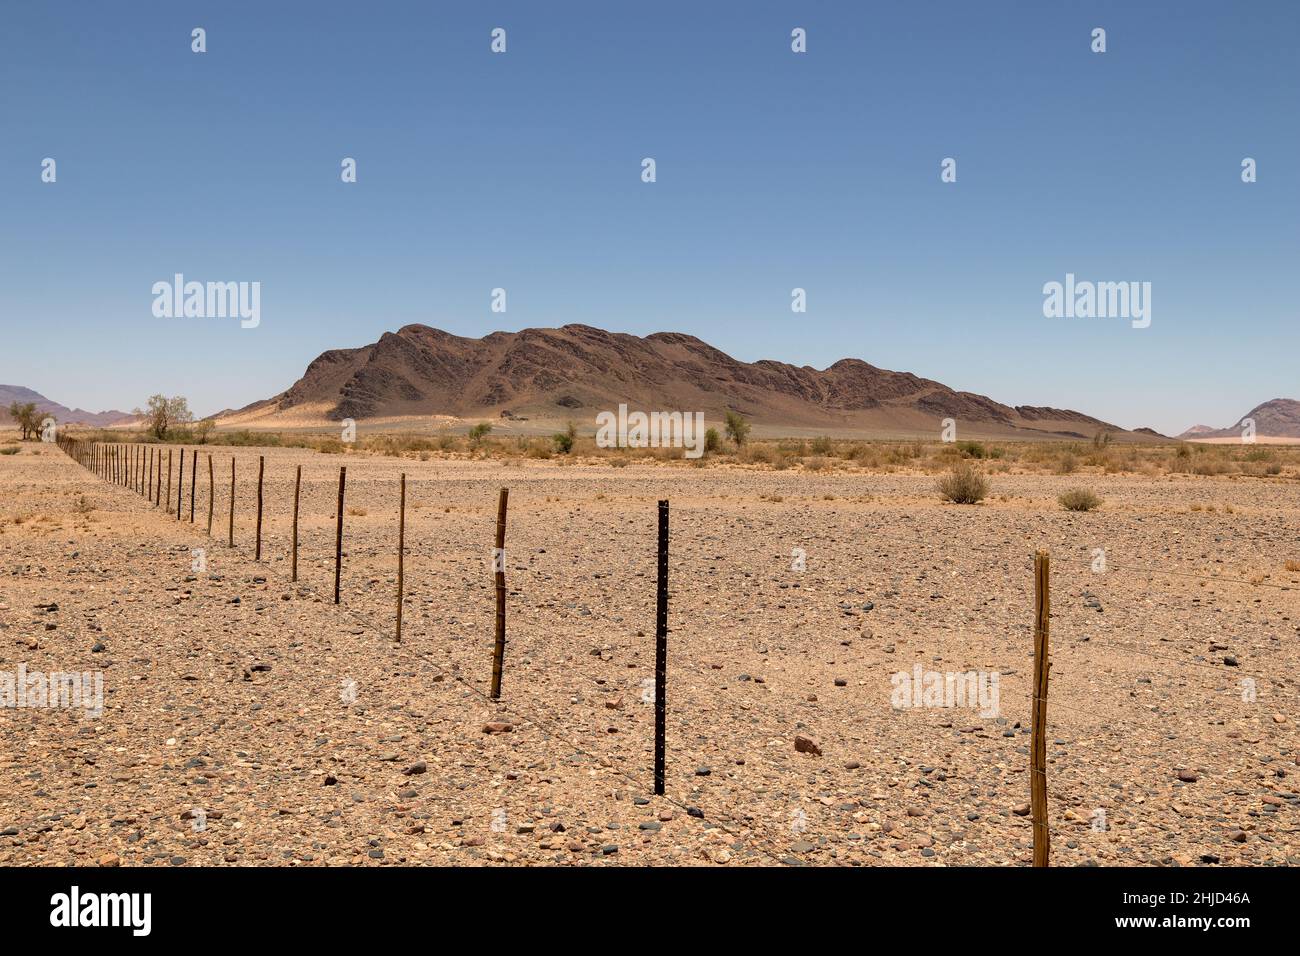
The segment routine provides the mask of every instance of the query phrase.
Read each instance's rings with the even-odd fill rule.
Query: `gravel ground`
[[[0,864],[151,865],[365,864],[1026,865],[1030,858],[1028,722],[1032,671],[1033,549],[1050,549],[1053,564],[1048,773],[1054,865],[1300,865],[1296,668],[1300,660],[1300,571],[1300,491],[1294,481],[1192,477],[994,475],[992,498],[977,507],[940,504],[931,475],[814,473],[638,462],[631,465],[430,461],[317,454],[300,449],[217,449],[214,538],[205,535],[208,489],[202,452],[196,525],[175,520],[137,495],[91,476],[54,447],[28,447],[0,463],[0,671],[102,671],[105,709],[99,718],[60,708],[0,709]],[[667,797],[652,796],[656,499],[672,502]],[[921,670],[997,674],[998,707],[895,707],[893,675]],[[501,702],[488,701],[493,624],[491,549],[498,487],[511,488],[507,556],[509,640]],[[408,474],[405,641],[394,642],[398,473]],[[348,465],[342,607],[332,605],[334,512],[339,464]],[[290,583],[289,546],[295,465],[303,465],[300,583]],[[253,562],[257,455],[267,458],[263,562]],[[1055,495],[1083,484],[1106,499],[1097,513],[1065,513]],[[226,547],[230,456],[237,458],[236,548]],[[811,740],[820,754],[796,750],[797,736]]]

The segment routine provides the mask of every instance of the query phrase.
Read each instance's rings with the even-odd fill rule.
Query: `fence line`
[[[1047,691],[1049,669],[1050,573],[1046,552],[1040,551],[1035,559],[1035,665],[1030,768],[1034,866],[1047,865],[1050,831],[1047,819],[1046,759]],[[657,583],[655,689],[656,699],[654,792],[691,814],[692,809],[664,794],[664,721],[666,714],[667,561],[668,501],[659,501],[659,546]],[[157,499],[151,500],[143,455],[64,437],[58,443],[69,456],[93,472],[131,488],[156,505]],[[491,704],[499,699],[505,640],[504,536],[508,489],[502,488],[499,495],[494,570],[497,621],[494,648],[492,691],[488,697],[456,673],[444,672],[425,651],[413,650],[415,654]],[[400,644],[404,582],[406,474],[400,474],[400,485],[396,637]],[[336,531],[334,603],[339,606],[346,466],[340,467]],[[1116,570],[1134,570],[1219,582],[1260,586],[1260,582],[1156,569],[1109,565]],[[295,473],[292,555],[292,580],[297,583],[298,521],[301,490],[301,464]],[[1171,658],[1107,639],[1102,643],[1170,663],[1196,666],[1222,673],[1215,665]],[[264,457],[259,456],[256,561],[260,561]],[[576,753],[591,757],[595,756],[568,738],[561,729],[537,717],[527,718],[570,744]],[[235,459],[232,455],[229,544],[232,549],[235,502]],[[181,520],[184,455],[182,448],[177,494],[177,521]],[[610,758],[602,757],[600,763],[639,787],[642,783],[618,768]],[[197,453],[194,449],[191,471],[191,520],[193,524]],[[369,619],[341,606],[345,614],[378,633]],[[209,534],[213,509],[212,459],[209,454],[210,497]],[[162,488],[161,448],[157,455],[158,488]],[[752,839],[759,838],[751,826],[726,818],[751,832]],[[781,862],[786,862],[755,843],[755,848]],[[1058,702],[1064,709],[1083,714],[1090,713]],[[170,481],[172,451],[168,450],[168,489]],[[151,455],[148,464],[152,476],[154,461]],[[1286,585],[1264,585],[1287,590]],[[873,537],[894,537],[873,532]],[[738,783],[740,789],[758,793]],[[1062,563],[1077,566],[1067,558]],[[916,542],[903,539],[911,547]]]

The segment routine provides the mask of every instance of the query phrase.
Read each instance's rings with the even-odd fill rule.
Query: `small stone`
[[[98,865],[102,867],[119,867],[121,862],[119,856],[113,853],[107,853],[98,858]]]
[[[492,735],[507,733],[512,732],[514,728],[512,724],[505,722],[497,721],[493,721],[485,724],[482,732]]]
[[[409,776],[422,774],[426,773],[427,769],[426,762],[421,760],[414,763],[409,766],[402,771],[403,775]]]
[[[1191,770],[1179,770],[1176,774],[1178,780],[1188,783],[1193,783],[1199,781],[1199,776]]]
[[[1031,805],[1026,803],[1013,808],[1012,813],[1018,816],[1028,816],[1031,811]]]
[[[810,738],[800,735],[796,735],[794,739],[794,745],[797,752],[806,753],[818,756],[822,756],[822,751],[819,745]]]

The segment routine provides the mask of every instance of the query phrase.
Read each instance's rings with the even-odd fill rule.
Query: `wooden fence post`
[[[191,471],[191,494],[190,523],[193,524],[195,520],[195,498],[197,470],[197,448],[192,453],[192,457],[191,462],[192,466]]]
[[[505,538],[508,497],[508,488],[500,488],[493,559],[495,586],[495,637],[490,695],[492,699],[500,699],[501,685],[506,639],[505,615],[506,599],[505,572]]]
[[[208,452],[209,478],[209,509],[207,525],[207,535],[211,538],[214,512],[214,471],[212,455]]]
[[[182,446],[179,456],[179,466],[177,492],[177,503],[176,512],[178,522],[182,520],[182,507],[183,485],[185,454]]]
[[[1033,832],[1033,867],[1045,867],[1049,865],[1050,836],[1047,820],[1046,739],[1048,685],[1050,668],[1049,645],[1050,595],[1049,590],[1050,558],[1048,551],[1040,550],[1035,554],[1035,610],[1034,693],[1032,705],[1031,780],[1031,805]]]
[[[298,524],[301,478],[301,464],[296,468],[293,523],[291,582],[297,582],[298,578]]]
[[[337,507],[336,544],[336,558],[334,592],[334,602],[337,606],[340,602],[341,560],[343,527],[343,514],[345,494],[345,488],[346,466],[340,466]]]
[[[658,505],[658,529],[655,673],[655,716],[654,793],[661,796],[665,793],[666,715],[666,674],[667,652],[669,507],[668,500],[659,500]]]
[[[233,535],[234,529],[235,496],[236,487],[235,482],[235,458],[232,454],[231,465],[231,476],[229,514],[229,518],[228,547],[234,548],[234,539]]]
[[[396,631],[396,641],[401,643],[404,581],[404,530],[406,487],[406,475],[402,473],[400,479],[399,528],[399,538],[397,580]]]
[[[255,561],[260,561],[261,557],[262,526],[263,512],[263,490],[264,456],[259,456],[259,464],[257,494],[256,539],[255,552]]]
[[[173,454],[172,449],[168,449],[167,491],[166,505],[166,513],[170,513],[170,492],[172,472],[172,464]]]
[[[148,472],[146,488],[146,494],[152,504],[152,492],[154,484],[153,478],[154,470],[154,450],[151,446],[148,450]]]

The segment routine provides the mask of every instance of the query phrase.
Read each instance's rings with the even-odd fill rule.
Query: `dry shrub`
[[[1058,496],[1058,501],[1065,510],[1080,512],[1089,512],[1099,507],[1104,502],[1094,493],[1089,489],[1076,488],[1070,489]]]
[[[955,464],[947,475],[938,482],[937,488],[943,498],[957,504],[974,504],[983,500],[989,492],[989,484],[983,475],[967,461],[963,460]]]

